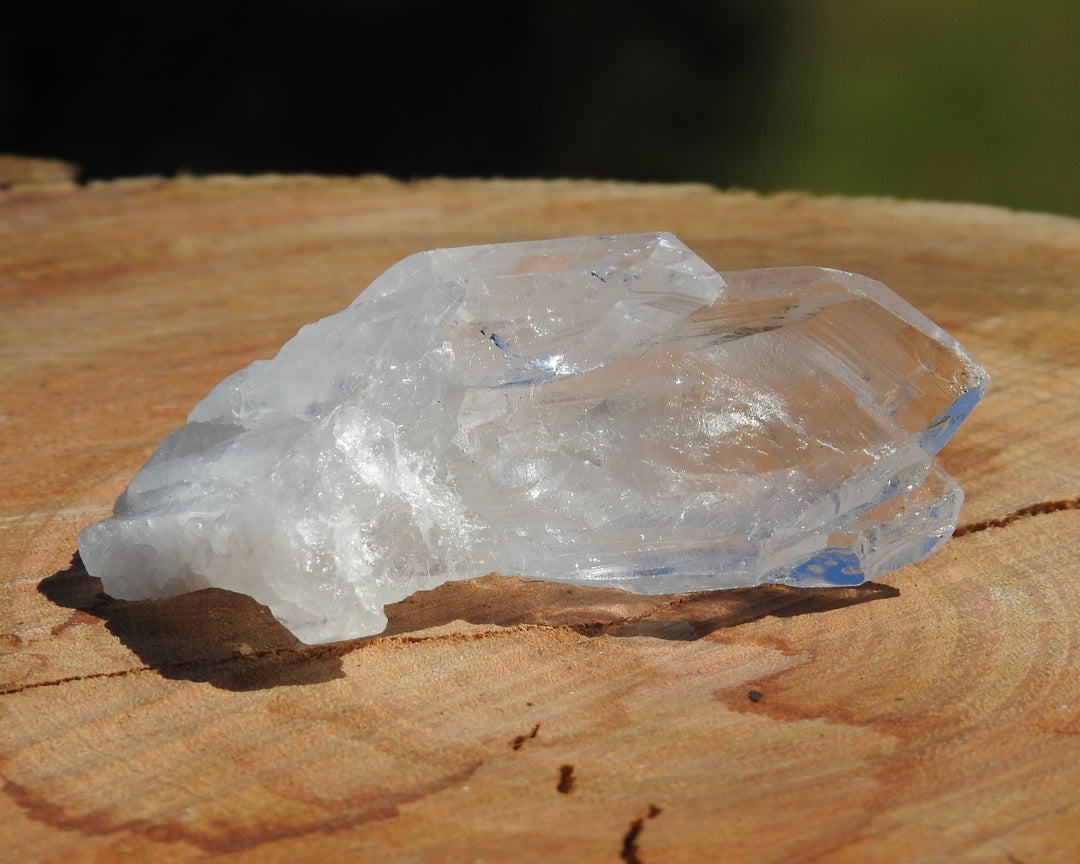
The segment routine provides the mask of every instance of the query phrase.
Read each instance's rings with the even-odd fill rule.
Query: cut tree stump
[[[42,861],[439,862],[1070,862],[1080,861],[1080,443],[1080,221],[973,206],[720,192],[710,188],[589,182],[429,181],[295,177],[145,179],[74,186],[62,171],[15,170],[9,160],[0,199],[0,334],[0,862]],[[160,440],[219,379],[257,358],[269,356],[303,324],[342,308],[380,271],[411,252],[441,246],[643,230],[671,230],[718,269],[818,263],[882,279],[959,339],[994,376],[989,393],[940,458],[968,494],[957,536],[933,557],[859,589],[801,590],[776,587],[653,598],[489,575],[415,596],[390,608],[390,626],[379,638],[304,647],[251,600],[214,589],[155,603],[108,599],[74,556],[78,529],[101,517]]]

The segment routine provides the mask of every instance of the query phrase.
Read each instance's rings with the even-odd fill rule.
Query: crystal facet
[[[383,605],[443,582],[497,572],[655,594],[780,582],[807,586],[854,585],[924,557],[952,535],[962,498],[960,488],[931,461],[981,396],[989,377],[952,338],[882,284],[847,272],[805,267],[718,273],[671,234],[579,238],[437,250],[412,255],[386,271],[345,310],[301,329],[271,360],[258,361],[222,381],[162,443],[115,504],[114,515],[83,530],[78,541],[85,566],[117,598],[161,597],[211,585],[246,593],[263,603],[302,640],[315,643],[378,633],[384,625]]]

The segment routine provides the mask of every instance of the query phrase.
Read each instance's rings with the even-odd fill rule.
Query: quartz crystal
[[[653,594],[776,583],[804,586],[853,585],[922,558],[947,540],[955,526],[963,494],[932,459],[980,398],[989,377],[950,336],[879,282],[843,271],[803,267],[719,273],[669,233],[563,239],[436,250],[413,255],[387,270],[344,310],[301,329],[272,359],[259,361],[223,380],[161,444],[115,504],[114,515],[81,531],[78,544],[85,566],[118,599],[162,597],[211,585],[252,595],[303,641],[317,643],[377,633],[386,625],[382,606],[444,582],[496,572]]]

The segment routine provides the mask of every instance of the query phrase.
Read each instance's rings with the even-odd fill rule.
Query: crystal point
[[[80,532],[83,563],[118,598],[160,597],[211,585],[246,593],[263,603],[301,639],[314,644],[380,632],[384,605],[444,582],[498,572],[655,594],[780,582],[805,586],[853,585],[922,558],[952,535],[962,498],[959,488],[932,460],[984,391],[989,377],[950,336],[880,283],[847,272],[804,267],[718,273],[669,233],[567,239],[435,250],[410,256],[385,272],[341,312],[305,327],[271,359],[254,363],[222,381],[163,442],[116,502],[114,515]]]

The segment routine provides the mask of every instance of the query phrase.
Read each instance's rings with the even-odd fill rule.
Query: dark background
[[[424,176],[594,177],[649,181],[698,181],[728,187],[967,200],[1080,215],[1080,10],[1075,0],[1030,0],[1024,3],[820,0],[666,0],[646,5],[557,0],[492,6],[429,0],[276,0],[255,4],[168,1],[137,4],[24,3],[0,23],[0,152],[66,159],[81,166],[83,180],[150,174],[234,172],[386,173],[401,178]]]

